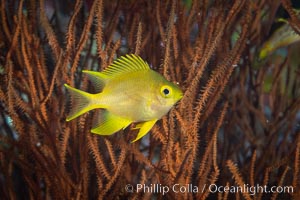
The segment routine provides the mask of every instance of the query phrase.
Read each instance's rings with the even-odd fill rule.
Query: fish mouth
[[[182,98],[184,95],[182,91],[179,95],[179,100],[182,99]]]
[[[182,93],[178,95],[176,102],[177,102],[183,98],[183,94]]]

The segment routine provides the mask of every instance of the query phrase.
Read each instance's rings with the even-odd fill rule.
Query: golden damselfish
[[[263,45],[259,53],[259,59],[264,59],[269,55],[279,48],[287,46],[300,41],[300,35],[295,32],[291,26],[287,23],[286,23],[275,31],[272,35]]]
[[[99,93],[91,94],[69,86],[70,85],[64,84],[71,96],[72,107],[69,115],[66,120],[69,121],[93,109],[98,109],[98,114],[92,127],[91,132],[101,135],[110,135],[122,129],[124,129],[133,122],[139,122],[134,129],[139,129],[138,136],[131,142],[134,142],[146,135],[156,122],[161,118],[182,98],[183,94],[180,88],[175,84],[167,80],[160,74],[150,69],[149,65],[141,58],[133,54],[121,57],[113,62],[108,68],[101,72],[89,71],[83,70],[83,73],[87,74]]]

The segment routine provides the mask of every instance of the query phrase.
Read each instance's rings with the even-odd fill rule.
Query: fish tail
[[[91,110],[100,107],[93,103],[94,96],[96,95],[88,93],[72,87],[66,84],[63,85],[68,89],[71,99],[72,107],[70,112],[66,119],[66,121],[69,121]]]

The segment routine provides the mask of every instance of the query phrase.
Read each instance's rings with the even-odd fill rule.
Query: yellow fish
[[[183,94],[180,88],[175,84],[166,80],[162,75],[150,69],[149,65],[141,58],[133,54],[121,57],[113,62],[108,68],[101,72],[83,70],[89,77],[96,88],[101,93],[91,94],[74,88],[64,83],[70,94],[72,103],[72,109],[66,120],[67,122],[93,109],[100,109],[97,117],[92,127],[91,132],[101,135],[110,135],[122,129],[124,129],[133,122],[139,122],[134,129],[139,129],[138,136],[131,142],[134,142],[146,135],[156,122],[166,114],[173,106],[177,102],[182,98]]]
[[[261,59],[261,60],[265,58],[279,48],[284,47],[289,45],[300,41],[300,35],[298,35],[288,23],[286,23],[277,30],[272,35],[263,45],[260,51],[259,55],[259,59]]]

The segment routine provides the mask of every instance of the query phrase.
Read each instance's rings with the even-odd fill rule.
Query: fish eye
[[[168,97],[171,95],[172,91],[171,87],[166,85],[165,85],[161,87],[161,92],[162,96],[167,98]]]
[[[166,95],[168,95],[170,91],[166,88],[163,90],[163,93]]]

